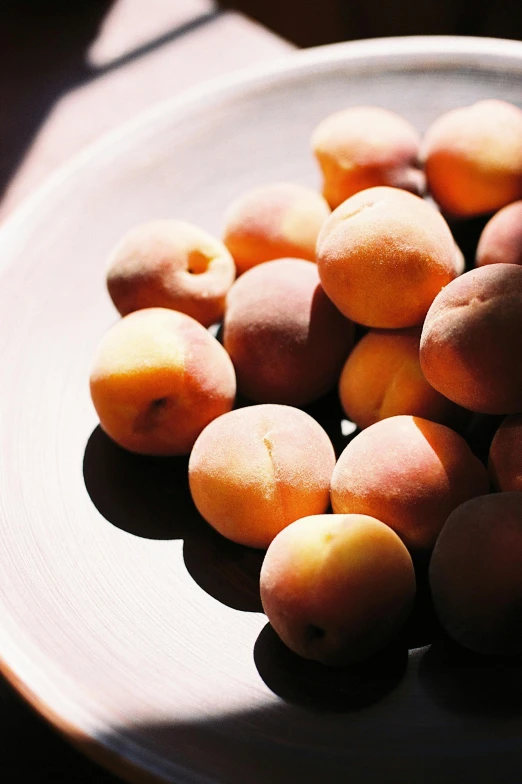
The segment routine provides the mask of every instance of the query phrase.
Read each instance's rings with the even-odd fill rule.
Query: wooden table
[[[152,105],[207,79],[291,52],[293,46],[239,13],[219,11],[211,0],[122,0],[93,0],[83,3],[36,3],[3,1],[0,11],[0,190],[0,221],[41,184],[52,171],[104,133],[144,111]],[[0,779],[7,784],[61,784],[116,784],[117,779],[78,753],[26,705],[0,676]]]

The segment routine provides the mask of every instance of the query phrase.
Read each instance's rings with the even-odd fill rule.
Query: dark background
[[[458,35],[485,36],[518,39],[522,36],[522,4],[513,0],[501,0],[497,2],[481,0],[386,0],[257,0],[241,0],[237,2],[219,3],[223,7],[240,10],[301,47],[306,47],[347,40],[377,37],[411,35]]]

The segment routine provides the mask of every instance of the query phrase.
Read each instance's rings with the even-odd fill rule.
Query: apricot
[[[522,414],[507,416],[500,425],[492,440],[489,453],[488,464],[489,473],[493,484],[496,489],[502,491],[522,491]]]
[[[131,313],[112,326],[100,342],[93,363],[90,379],[91,397],[103,430],[120,446],[132,452],[150,455],[183,455],[189,453],[198,435],[210,421],[231,409],[235,398],[236,385],[233,365],[225,350],[203,326],[186,314],[164,308],[149,308]]]
[[[522,560],[522,492],[503,492],[475,498],[461,505],[451,513],[439,536],[432,555],[429,570],[430,585],[435,609],[440,621],[450,636],[462,645],[480,654],[507,655],[518,655],[522,653],[522,571],[520,567]]]
[[[484,466],[473,454],[464,439],[448,427],[419,417],[402,415],[385,419],[372,425],[357,435],[342,452],[333,472],[331,486],[332,511],[343,514],[366,514],[377,518],[394,529],[410,550],[430,550],[450,512],[463,501],[487,492],[489,487],[487,472]]]
[[[326,221],[318,237],[316,257],[321,282],[328,296],[345,316],[363,325],[381,328],[402,328],[421,324],[428,309],[437,293],[458,274],[458,256],[454,240],[447,224],[438,211],[418,197],[403,190],[386,187],[375,187],[361,192],[343,202]]]
[[[488,222],[481,233],[477,247],[475,264],[478,267],[494,263],[509,263],[522,265],[522,200],[508,205],[499,210]]]
[[[248,191],[238,198],[229,208],[225,217],[224,242],[234,259],[239,274],[261,263],[283,257],[293,257],[315,261],[315,245],[320,228],[330,213],[330,208],[321,195],[312,189],[301,185],[282,182],[262,186]]]
[[[177,220],[155,220],[135,227],[122,238],[110,255],[107,277],[107,287],[114,304],[121,315],[125,315],[136,310],[151,307],[171,308],[191,316],[207,327],[221,320],[224,312],[226,294],[235,278],[235,268],[233,259],[223,243],[195,225]]]
[[[442,394],[462,406],[476,412],[490,414],[508,414],[522,411],[522,270],[519,265],[498,263],[486,266],[467,272],[449,284],[435,299],[426,317],[422,331],[420,349],[421,367],[428,382]]]
[[[300,409],[274,404],[264,404],[237,409],[215,420],[206,427],[196,441],[189,460],[189,484],[194,503],[205,520],[224,536],[241,544],[257,548],[266,548],[277,534],[290,523],[303,516],[323,513],[329,505],[329,484],[335,461],[334,449],[325,431],[314,419]]]
[[[298,520],[278,534],[269,546],[261,568],[260,585],[263,608],[273,628],[286,645],[298,655],[330,665],[341,665],[365,658],[380,649],[396,635],[409,614],[415,594],[415,575],[410,554],[397,535],[386,525],[369,515],[312,515]]]
[[[339,313],[321,288],[316,265],[307,261],[295,259],[283,259],[265,263],[248,271],[235,282],[227,297],[227,308],[224,321],[223,343],[235,366],[239,390],[251,400],[303,406],[335,387],[344,361],[353,343],[354,330],[352,324]]]
[[[313,132],[311,145],[323,173],[323,194],[333,209],[349,197],[362,190],[372,187],[384,185],[400,188],[420,194],[424,191],[425,179],[419,165],[420,135],[410,123],[395,113],[380,107],[366,106],[357,106],[338,111],[324,119]]]
[[[469,106],[452,110],[442,115],[430,126],[423,139],[421,153],[424,162],[429,191],[443,211],[456,217],[469,217],[495,211],[522,197],[522,109],[505,101],[487,99]]]
[[[339,382],[339,394],[341,405],[348,418],[362,429],[390,416],[405,414],[414,415],[445,424],[456,423],[464,414],[457,406],[431,387],[423,376],[419,360],[420,327],[401,330],[371,330],[362,337],[348,357],[342,371]]]

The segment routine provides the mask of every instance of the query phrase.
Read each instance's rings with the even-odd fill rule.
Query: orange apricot
[[[292,257],[315,261],[315,245],[320,228],[330,213],[330,208],[322,196],[311,188],[296,184],[282,182],[262,186],[248,191],[238,198],[229,208],[226,214],[223,241],[233,257],[239,274],[261,263],[283,257]]]
[[[235,269],[233,259],[223,243],[198,227],[186,222],[175,220],[154,220],[136,227],[127,233],[120,241],[110,255],[107,282],[109,293],[119,313],[125,315],[136,310],[152,307],[171,308],[191,316],[207,327],[221,320],[224,311],[226,294],[235,279]]]
[[[223,342],[235,366],[239,390],[252,401],[304,405],[321,396],[336,384],[342,365],[353,343],[353,325],[339,313],[322,289],[316,265],[307,261],[295,259],[282,259],[265,263],[248,271],[235,282],[228,294],[224,326]]]
[[[486,469],[473,454],[464,439],[448,427],[417,417],[401,415],[382,420],[362,431],[346,447],[338,460],[332,476],[331,497],[333,512],[343,514],[365,514],[375,517],[393,528],[410,550],[428,550],[432,548],[450,512],[463,501],[488,491],[489,483]]]
[[[333,211],[320,232],[317,245],[316,258],[321,282],[328,296],[345,316],[366,326],[385,328],[401,328],[421,324],[436,294],[458,274],[458,261],[455,243],[448,225],[438,211],[417,196],[397,188],[377,187],[365,190],[349,198]]]
[[[522,197],[522,110],[510,103],[499,100],[482,100],[473,105],[452,110],[442,115],[430,127],[423,138],[421,155],[424,161],[428,187],[435,200],[444,212],[457,217],[468,217],[492,212]]]
[[[91,397],[103,430],[118,444],[129,451],[149,455],[187,455],[199,434],[208,423],[231,409],[234,402],[236,387],[233,365],[224,348],[203,326],[186,314],[164,308],[149,308],[133,312],[113,325],[100,342],[93,363],[90,379]]]
[[[350,354],[343,368],[339,382],[339,395],[342,407],[348,418],[360,428],[365,428],[387,417],[404,414],[409,414],[445,424],[456,423],[463,413],[457,406],[431,387],[421,371],[419,357],[420,327],[401,330],[371,330],[361,338]]]
[[[446,286],[435,299],[426,317],[422,331],[420,349],[421,367],[428,382],[442,394],[462,406],[476,412],[490,414],[510,414],[522,411],[522,270],[519,265],[498,263],[478,268],[465,273]]]
[[[388,643],[399,631],[408,615],[415,595],[415,575],[411,557],[403,543],[390,527],[369,516],[328,514],[305,517],[291,524],[277,535],[270,545],[261,568],[260,587],[263,608],[274,630],[290,649],[301,656],[330,665],[342,665],[368,657]]]
[[[312,136],[311,145],[323,173],[323,194],[333,209],[359,191],[372,187],[384,185],[400,188],[420,194],[424,191],[425,178],[418,161],[420,142],[420,135],[412,125],[398,114],[380,107],[366,106],[357,106],[338,111],[324,119],[317,127]]]
[[[301,410],[288,406],[265,404],[237,409],[215,420],[206,427],[196,441],[189,460],[189,484],[194,503],[205,520],[224,536],[243,545],[265,549],[280,531],[298,518],[325,512],[329,504],[329,484],[335,461],[334,449],[325,431],[314,419]]]

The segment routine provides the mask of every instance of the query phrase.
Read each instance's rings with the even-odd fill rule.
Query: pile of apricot
[[[107,290],[122,317],[101,340],[91,371],[91,396],[103,429],[122,448],[144,455],[187,455],[190,491],[197,510],[219,533],[244,546],[267,549],[260,575],[261,602],[274,629],[291,649],[305,657],[338,666],[367,657],[390,642],[403,628],[416,596],[416,556],[428,555],[431,595],[437,616],[449,635],[474,652],[517,655],[522,654],[522,110],[506,102],[489,100],[445,113],[422,136],[405,119],[379,107],[351,107],[327,117],[312,133],[312,148],[323,176],[322,193],[294,183],[268,183],[240,196],[225,212],[222,240],[182,220],[155,221],[133,228],[110,254]],[[345,416],[356,426],[356,435],[337,457],[327,431],[304,408],[336,387]],[[481,218],[484,226],[473,256],[465,259],[454,238],[469,217]],[[476,454],[468,435],[471,427],[490,420],[501,416],[487,458]],[[207,329],[220,323],[220,341]]]

